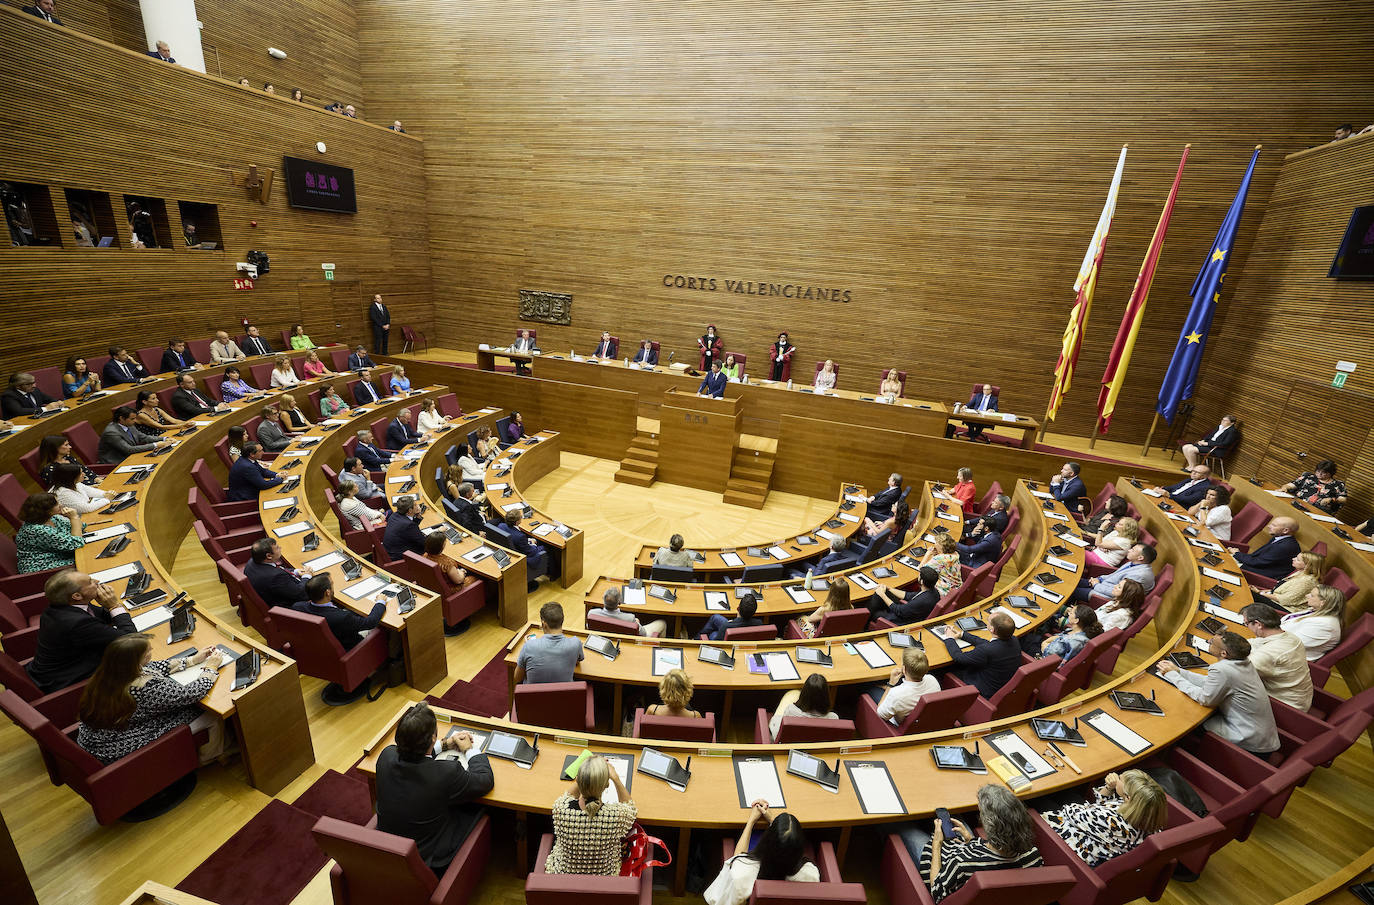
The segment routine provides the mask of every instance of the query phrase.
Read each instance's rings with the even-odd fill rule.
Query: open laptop
[[[107,248],[112,246],[114,236],[104,236],[100,238],[96,247],[101,248]]]
[[[213,241],[206,242],[202,242],[200,246],[202,250],[214,250],[218,247],[217,242]]]

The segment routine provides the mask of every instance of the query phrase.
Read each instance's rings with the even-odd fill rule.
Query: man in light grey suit
[[[135,411],[130,407],[123,406],[115,410],[113,419],[102,432],[98,447],[98,462],[102,464],[119,464],[130,455],[152,451],[162,445],[162,441],[139,430],[134,424]]]
[[[532,353],[535,348],[535,342],[527,330],[522,329],[517,332],[517,338],[510,346],[511,352]],[[529,374],[530,370],[527,363],[522,361],[515,361],[516,373],[521,374]]]
[[[256,441],[268,452],[278,452],[290,445],[291,441],[281,426],[279,410],[275,405],[265,406],[262,412],[262,420],[257,429]]]
[[[218,331],[210,346],[211,354],[213,363],[218,364],[228,362],[245,360],[246,356],[244,352],[226,331]]]

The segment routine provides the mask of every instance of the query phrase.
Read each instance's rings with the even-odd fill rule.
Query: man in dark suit
[[[520,529],[521,515],[518,511],[507,511],[504,516],[504,523],[514,551],[526,557],[526,572],[530,591],[537,587],[537,579],[548,574],[548,551],[531,537]]]
[[[392,560],[402,560],[406,550],[423,556],[425,535],[419,526],[421,517],[413,513],[416,507],[414,499],[408,496],[403,496],[394,503],[392,512],[388,516],[383,537],[383,546]]]
[[[36,387],[35,377],[28,373],[18,373],[11,376],[9,388],[0,397],[0,416],[6,419],[37,415],[47,409],[60,407],[61,402]]]
[[[169,45],[166,41],[159,40],[155,43],[156,50],[147,51],[146,55],[154,59],[169,63],[176,63],[175,59],[172,57]]]
[[[757,607],[757,596],[750,591],[740,600],[737,617],[732,619],[723,614],[718,613],[711,616],[702,631],[711,640],[719,642],[725,640],[725,634],[729,629],[755,627],[763,625],[763,620],[756,617]]]
[[[704,378],[698,390],[698,395],[723,398],[728,380],[721,370],[721,361],[717,359],[711,362],[711,370]]]
[[[517,337],[510,347],[511,352],[530,353],[535,352],[536,344],[534,338],[529,335],[529,331],[522,329],[517,331]],[[522,360],[514,360],[516,373],[526,375],[531,373],[528,363]]]
[[[975,646],[966,652],[960,649],[954,638],[947,637],[943,639],[955,669],[953,674],[966,684],[976,687],[983,698],[991,698],[1008,682],[1020,667],[1022,660],[1021,648],[1014,635],[1014,621],[1006,614],[998,613],[991,617],[990,624],[994,637],[989,641],[967,632],[963,633],[961,640]]]
[[[848,541],[843,537],[836,537],[830,540],[829,552],[820,559],[815,568],[815,574],[823,574],[853,565],[856,560],[855,556],[848,551]]]
[[[423,438],[413,427],[413,416],[404,411],[396,416],[388,425],[387,432],[387,444],[390,449],[397,450],[412,444],[421,442]]]
[[[1196,465],[1190,471],[1190,477],[1173,485],[1163,488],[1168,492],[1170,497],[1183,508],[1190,508],[1200,502],[1213,485],[1210,479],[1211,469],[1205,465]]]
[[[49,604],[40,616],[35,657],[26,667],[30,677],[42,692],[46,694],[66,688],[91,676],[100,663],[106,646],[120,636],[135,632],[133,621],[112,587],[99,584],[91,575],[67,568],[47,580],[43,590]]]
[[[962,564],[974,569],[989,562],[994,562],[1001,556],[1003,543],[1001,534],[995,531],[986,530],[968,543],[958,543],[956,547]]]
[[[252,544],[250,561],[244,565],[244,573],[251,586],[269,607],[276,606],[291,608],[295,603],[311,599],[306,589],[306,579],[289,567],[281,558],[280,547],[276,540],[270,537],[262,537]]]
[[[968,542],[988,531],[994,531],[999,534],[1004,534],[1009,522],[1008,510],[1010,505],[1010,498],[1004,494],[998,494],[990,503],[988,509],[980,516],[975,516],[965,521],[964,537],[960,540]]]
[[[33,5],[22,7],[22,11],[42,18],[51,23],[61,25],[63,24],[59,18],[55,15],[55,4],[54,0],[37,0]]]
[[[900,473],[891,473],[888,479],[887,486],[877,494],[868,498],[868,517],[877,521],[881,521],[890,517],[897,502],[901,497],[903,477]]]
[[[1087,496],[1086,487],[1080,477],[1081,467],[1077,462],[1066,462],[1059,473],[1051,478],[1049,491],[1055,499],[1065,503],[1071,510],[1075,502]]]
[[[1186,469],[1190,470],[1199,463],[1200,459],[1210,456],[1224,456],[1237,444],[1240,439],[1235,417],[1231,415],[1224,415],[1216,429],[1206,437],[1200,439],[1194,443],[1183,445],[1182,451],[1186,461]]]
[[[485,522],[476,499],[476,489],[470,482],[462,482],[458,488],[458,499],[452,501],[453,505],[452,512],[454,521],[467,531],[475,535],[480,535],[485,533]]]
[[[920,589],[905,593],[880,585],[867,603],[873,620],[885,619],[899,626],[927,619],[941,597],[936,589],[939,574],[937,570],[928,566],[920,568]]]
[[[376,628],[385,614],[386,602],[378,596],[370,612],[366,617],[334,604],[332,579],[328,574],[314,575],[303,583],[307,599],[295,602],[290,606],[294,610],[323,618],[346,652],[362,642],[364,633]]]
[[[1289,517],[1281,516],[1271,519],[1266,528],[1271,539],[1251,552],[1235,554],[1235,559],[1243,570],[1276,580],[1281,580],[1293,571],[1292,560],[1302,549],[1295,535],[1298,529],[1298,521]]]
[[[256,501],[263,490],[282,484],[284,478],[259,463],[262,447],[257,442],[246,442],[242,448],[241,454],[229,470],[227,501]],[[303,597],[296,597],[282,603],[287,606]]]
[[[361,430],[356,435],[358,440],[354,453],[361,461],[364,467],[369,470],[383,470],[392,457],[392,452],[375,445],[373,436],[369,431]]]
[[[358,345],[349,356],[347,362],[349,370],[358,371],[370,368],[375,367],[374,363],[371,359],[364,346]]]
[[[216,403],[196,387],[194,376],[189,373],[183,373],[178,379],[178,387],[171,395],[171,406],[177,418],[184,420],[216,414]]]
[[[109,352],[110,358],[102,369],[102,383],[107,387],[111,387],[117,384],[135,384],[150,376],[146,368],[131,355],[125,347],[110,347]]]
[[[379,401],[383,396],[382,392],[373,381],[370,370],[365,368],[361,371],[360,380],[354,385],[353,392],[355,402],[359,405],[369,405]]]
[[[272,354],[274,350],[269,342],[261,336],[258,327],[250,324],[246,329],[245,341],[242,348],[247,356],[258,356]]]
[[[592,356],[594,358],[615,359],[618,354],[618,342],[612,338],[608,331],[603,331],[601,338]]]
[[[376,770],[377,830],[414,840],[421,859],[441,878],[483,813],[476,801],[494,789],[494,777],[486,755],[472,752],[473,738],[464,730],[444,737],[439,755],[432,756],[438,737],[436,717],[424,702],[413,705],[398,721],[394,745],[387,746],[379,755]],[[460,757],[467,755],[466,767]]]
[[[130,455],[154,451],[163,441],[158,438],[144,433],[134,425],[135,412],[130,406],[121,406],[114,411],[114,417],[102,432],[99,442],[97,455],[99,464],[119,464]]]
[[[972,394],[969,401],[964,407],[964,411],[983,413],[998,411],[998,396],[993,394],[993,387],[989,384],[984,384],[981,388],[981,392],[976,392]],[[980,440],[987,425],[966,423],[969,440]],[[947,426],[946,437],[953,437],[953,426]]]
[[[172,339],[162,355],[160,368],[163,373],[175,373],[192,368],[196,368],[199,364],[193,354],[187,347],[185,341],[181,339]]]
[[[632,363],[644,366],[654,367],[658,362],[658,353],[654,350],[650,340],[645,339],[640,347],[637,351]]]
[[[368,314],[372,329],[373,337],[373,350],[381,354],[388,354],[389,333],[391,325],[391,317],[388,307],[383,303],[381,294],[374,294],[372,303],[369,307]]]

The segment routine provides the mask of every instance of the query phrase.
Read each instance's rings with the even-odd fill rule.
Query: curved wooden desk
[[[506,449],[500,457],[489,464],[485,472],[484,493],[488,505],[499,517],[509,508],[521,509],[528,504],[522,490],[560,467],[562,444],[560,433],[545,430],[526,437]],[[584,533],[531,506],[532,512],[521,521],[521,532],[541,543],[559,562],[559,585],[567,589],[582,580],[584,568]],[[566,537],[558,531],[559,526],[571,531]]]
[[[831,537],[841,537],[848,541],[859,531],[867,514],[867,490],[860,484],[846,484],[841,486],[835,511],[814,528],[797,534],[763,542],[716,548],[690,548],[703,557],[693,568],[696,572],[717,583],[727,578],[736,578],[751,566],[779,565],[788,570],[806,559],[826,555]],[[647,579],[654,565],[654,558],[661,545],[644,544],[634,562],[634,576]],[[781,559],[767,552],[775,547],[787,555]],[[751,556],[748,551],[752,547],[763,551],[761,556]],[[739,564],[725,560],[726,553],[739,559]]]
[[[269,794],[277,793],[314,762],[314,752],[296,663],[198,608],[195,634],[179,643],[169,644],[166,622],[146,630],[152,635],[155,658],[163,659],[180,654],[191,647],[204,648],[221,644],[240,654],[254,648],[262,658],[262,671],[254,684],[237,692],[231,691],[234,669],[226,667],[201,705],[219,717],[232,722],[252,785]],[[107,582],[122,593],[127,578],[106,577],[139,562],[153,578],[150,587],[166,590],[168,598],[134,613],[135,619],[160,607],[180,590],[162,556],[170,544],[154,542],[163,532],[143,530],[162,524],[169,494],[178,508],[185,511],[186,478],[200,448],[218,438],[217,423],[251,414],[266,402],[244,404],[179,442],[172,451],[159,456],[144,454],[131,456],[101,482],[102,489],[115,493],[130,489],[138,494],[137,504],[114,514],[89,513],[87,525],[97,531],[126,523],[134,526],[129,545],[120,553],[103,559],[97,556],[108,541],[92,541],[76,552],[77,568]],[[130,470],[146,465],[155,465],[152,475],[141,483],[129,484]]]

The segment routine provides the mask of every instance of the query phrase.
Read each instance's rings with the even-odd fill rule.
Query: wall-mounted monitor
[[[1355,280],[1374,280],[1374,205],[1368,205],[1354,210],[1328,275],[1336,279]]]
[[[305,209],[346,213],[357,213],[354,170],[320,162],[285,156],[284,161],[289,206]]]

